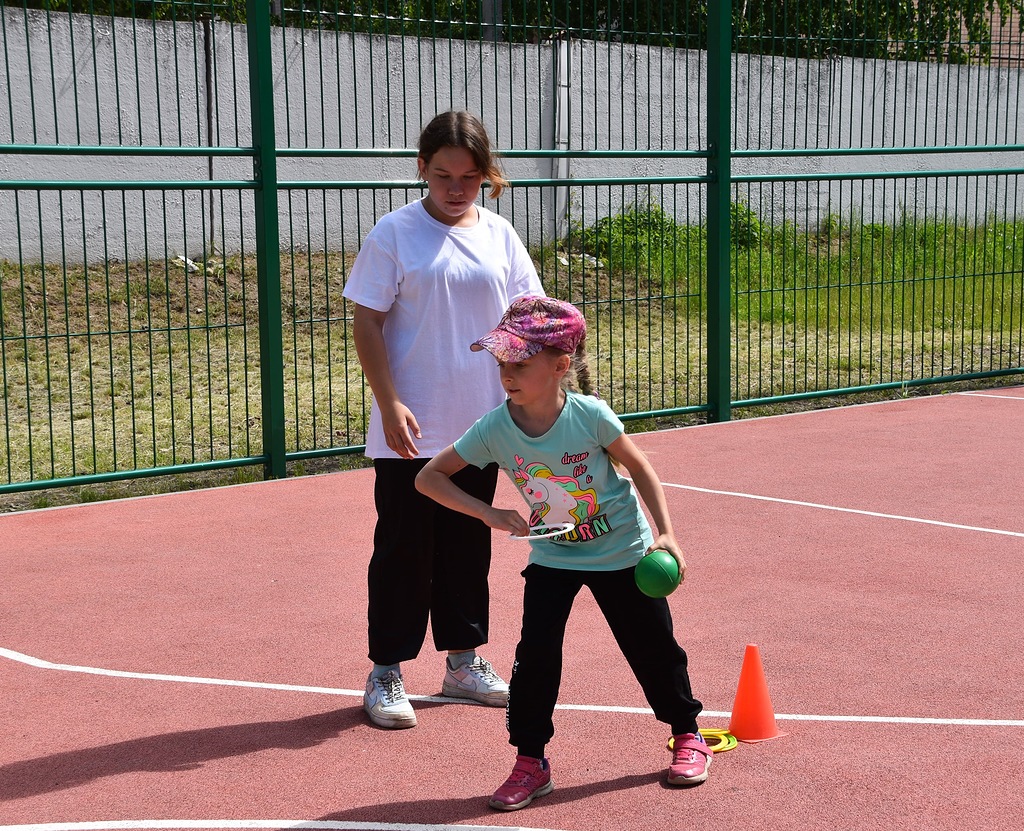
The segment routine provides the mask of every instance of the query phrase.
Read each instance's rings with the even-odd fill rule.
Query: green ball
[[[668,597],[680,584],[680,574],[677,562],[669,552],[657,548],[643,557],[637,564],[635,568],[635,580],[638,587],[645,595],[656,598]]]

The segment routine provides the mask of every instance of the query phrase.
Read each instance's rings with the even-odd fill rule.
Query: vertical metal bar
[[[292,446],[296,450],[300,449],[299,440],[300,427],[299,360],[300,356],[298,340],[298,312],[296,274],[297,269],[295,240],[296,232],[293,206],[303,191],[289,190],[287,194],[288,212],[288,229],[287,233],[289,262],[287,270],[290,296],[288,305],[290,312],[288,316],[288,326],[290,330],[292,397],[291,406],[295,421],[295,435],[296,443]],[[307,203],[308,207],[308,191],[306,191]]]
[[[286,475],[282,337],[281,284],[279,252],[278,199],[272,64],[268,6],[260,0],[247,0],[247,32],[250,102],[254,148],[255,216],[260,353],[263,452],[265,478],[281,478]]]
[[[192,322],[193,306],[191,292],[190,269],[194,267],[189,265],[191,251],[189,237],[187,193],[181,190],[179,207],[181,216],[179,222],[182,229],[182,240],[183,254],[186,259],[183,272],[184,320],[184,345],[185,367],[187,374],[187,388],[186,399],[188,407],[188,423],[189,461],[196,462],[196,437],[195,433],[196,415],[195,380],[194,371],[196,358],[193,352],[193,326]]]
[[[32,408],[32,387],[30,381],[30,349],[26,294],[24,236],[22,232],[23,225],[20,201],[20,193],[14,193],[15,225],[17,232],[18,266],[19,277],[18,282],[19,296],[14,309],[20,309],[22,350],[22,365],[17,373],[25,379],[25,405],[27,461],[23,462],[27,480],[35,479],[35,462]],[[5,425],[11,424],[6,409],[7,396],[5,393]],[[40,270],[45,265],[40,256]],[[4,390],[8,389],[6,376]],[[6,445],[10,447],[9,437]],[[6,357],[5,359],[5,376],[6,374]]]
[[[43,231],[45,227],[43,220],[43,193],[37,190],[38,224],[40,231],[40,261],[39,266],[41,286],[41,315],[42,319],[40,328],[43,340],[43,363],[45,367],[47,431],[49,438],[50,473],[54,473],[56,465],[54,443],[54,416],[52,388],[49,319],[50,315],[47,301],[48,293],[46,275],[48,271],[43,243]],[[31,379],[26,379],[29,384]]]
[[[117,44],[118,40],[118,28],[117,21],[112,8],[110,21],[111,33],[111,54],[114,77],[113,93],[114,105],[116,112],[117,134],[117,144],[124,145],[124,134],[123,119],[127,114],[122,106],[120,90],[121,78]]]
[[[206,101],[205,112],[206,140],[207,145],[214,145],[213,124],[214,94],[213,71],[213,37],[212,22],[209,14],[202,14],[201,18],[203,27],[204,53],[204,88]],[[216,232],[215,217],[215,198],[214,191],[210,190],[208,195],[209,207],[209,246],[212,254],[215,247]],[[214,181],[214,158],[211,154],[207,160],[207,173],[210,181]]]
[[[569,149],[569,138],[570,126],[569,122],[570,68],[569,61],[570,45],[567,35],[559,34],[554,43],[556,62],[556,94],[555,103],[554,150],[565,151]],[[556,238],[562,238],[568,231],[568,212],[569,190],[568,185],[558,185],[555,189],[554,220]],[[556,157],[552,159],[553,179],[568,179],[570,174],[570,162],[568,157]]]
[[[0,332],[5,333],[0,339],[0,383],[6,392],[11,389],[8,373],[8,359],[6,345],[8,338],[13,336],[14,327],[5,321],[4,298],[3,287],[0,283]],[[0,464],[6,472],[5,478],[8,483],[13,481],[11,442],[11,415],[9,405],[9,397],[6,393],[2,399],[3,446],[7,449],[5,460],[0,460]],[[4,16],[0,12],[0,22]],[[14,194],[15,200],[18,194]],[[25,422],[30,423],[27,418]]]
[[[78,68],[79,64],[76,48],[75,29],[74,25],[75,19],[70,7],[68,13],[68,30],[72,64],[71,78],[75,108],[75,141],[80,144],[82,140],[81,131],[81,114],[79,110]],[[47,10],[48,27],[47,25],[47,35],[49,44],[51,79],[51,93],[54,105],[54,131],[55,137],[59,136],[58,96],[56,87],[57,79],[57,74],[54,68],[53,33],[50,27],[50,14]],[[101,143],[98,138],[97,143]]]
[[[154,327],[153,274],[151,266],[148,223],[144,223],[142,230],[142,250],[146,253],[143,260],[145,289],[145,347],[146,361],[149,371],[148,405],[150,416],[149,422],[150,438],[150,459],[153,466],[157,466],[159,457],[158,452],[156,414],[156,360],[154,356],[154,344],[153,331]],[[144,190],[140,195],[142,215],[147,215],[147,195]]]
[[[102,285],[101,294],[104,304],[105,330],[104,335],[106,355],[101,359],[109,373],[105,384],[109,398],[110,462],[112,471],[118,469],[117,447],[118,443],[116,398],[115,391],[115,369],[113,327],[111,308],[110,255],[106,222],[107,210],[106,192],[99,192],[100,214],[104,219],[99,243],[102,247],[102,258],[97,270],[102,269]],[[97,415],[94,411],[92,419],[97,420]],[[99,449],[94,446],[94,455]],[[94,473],[99,471],[94,464]]]
[[[708,335],[707,346],[709,419],[714,422],[727,421],[731,418],[730,305],[730,269],[731,113],[731,1],[709,3],[708,18],[708,158],[707,162],[708,184]]]
[[[481,0],[481,13],[483,25],[483,40],[498,42],[502,40],[503,13],[502,0]]]
[[[238,256],[239,282],[241,287],[240,310],[240,318],[243,322],[242,330],[243,334],[242,345],[242,364],[243,386],[246,391],[245,404],[246,425],[245,436],[245,455],[252,455],[252,448],[253,440],[251,427],[253,419],[251,408],[250,386],[250,328],[248,324],[249,316],[249,280],[246,275],[247,267],[246,234],[239,234],[239,252]],[[241,191],[239,191],[239,210],[241,213],[242,206]],[[254,192],[254,211],[256,194]]]
[[[8,40],[7,27],[7,14],[0,12],[0,37],[4,44],[4,73],[5,85],[8,90],[7,95],[7,105],[10,143],[16,143],[14,111],[11,78],[11,70],[9,49],[7,47]],[[26,48],[26,60],[30,59],[30,52]],[[28,90],[31,97],[31,83]],[[0,350],[2,350],[2,342],[0,342]],[[8,469],[10,460],[8,455]],[[4,370],[7,364],[3,364]]]

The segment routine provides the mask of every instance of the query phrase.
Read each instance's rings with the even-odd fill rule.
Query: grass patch
[[[193,264],[171,259],[81,266],[0,262],[0,484],[256,456],[262,453],[261,363],[255,259],[230,256]],[[978,226],[906,218],[892,225],[864,224],[832,216],[810,231],[765,222],[741,202],[732,207],[733,256],[730,365],[732,398],[739,401],[1011,370],[1024,366],[1024,224],[991,220]],[[706,233],[702,227],[677,224],[657,205],[632,206],[532,252],[548,293],[577,303],[588,318],[590,357],[600,394],[621,414],[701,407],[706,400],[708,347]],[[292,452],[361,445],[370,401],[352,343],[350,307],[341,296],[352,255],[295,252],[282,254],[282,346],[286,449]],[[228,470],[0,497],[0,505],[29,508],[258,479],[258,465]],[[291,463],[291,476],[365,465],[357,454]],[[696,414],[629,421],[630,431],[704,420]],[[859,395],[779,404],[778,411],[857,402]],[[912,394],[950,389],[950,384],[905,388]],[[767,414],[761,406],[737,408],[736,417]],[[971,385],[1020,382],[1020,375]],[[877,390],[869,395],[892,398],[900,391]]]

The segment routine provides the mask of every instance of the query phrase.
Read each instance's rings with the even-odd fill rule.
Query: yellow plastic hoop
[[[715,753],[722,753],[737,747],[738,741],[727,729],[711,728],[703,728],[698,731],[704,737],[708,744],[710,750]],[[674,748],[674,737],[669,737],[667,746],[670,751]],[[716,741],[713,745],[711,740]]]

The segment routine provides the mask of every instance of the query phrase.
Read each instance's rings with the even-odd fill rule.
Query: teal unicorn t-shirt
[[[530,562],[554,568],[607,571],[633,567],[653,542],[653,534],[630,482],[618,473],[605,449],[623,434],[623,424],[605,403],[593,397],[567,392],[565,405],[552,427],[540,438],[523,434],[508,412],[507,402],[479,419],[453,446],[463,461],[481,468],[495,461],[512,480],[529,507],[529,524],[533,527],[572,522],[575,528],[554,538],[531,540]]]

